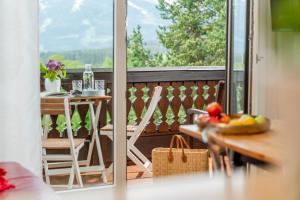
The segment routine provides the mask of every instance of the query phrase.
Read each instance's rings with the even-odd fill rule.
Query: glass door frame
[[[100,190],[112,198],[120,199],[124,199],[126,195],[127,171],[127,144],[126,129],[127,121],[126,106],[123,105],[126,100],[127,80],[127,25],[126,21],[127,15],[127,0],[113,0],[113,79],[112,81],[113,85],[112,98],[113,104],[112,108],[113,116],[113,125],[114,123],[113,132],[113,183],[109,185],[105,185],[82,188],[78,188],[70,190],[64,190],[56,192],[58,193],[70,193],[82,191]]]
[[[114,60],[113,58],[114,73],[113,84],[114,82],[113,91],[113,105],[114,133],[114,185],[118,191],[116,193],[120,198],[125,195],[127,172],[126,159],[127,161],[127,145],[126,128],[127,120],[126,107],[123,103],[126,101],[127,79],[127,15],[127,0],[114,0]]]
[[[234,21],[233,12],[233,0],[227,0],[227,39],[226,72],[226,80],[227,84],[226,95],[226,111],[231,114],[233,110],[232,89],[232,76],[231,74],[233,70],[233,57],[234,31],[233,19]],[[244,76],[244,113],[248,113],[251,109],[251,81],[250,83],[251,77],[250,69],[251,65],[251,48],[252,44],[251,29],[252,18],[251,10],[253,4],[252,0],[247,0],[246,11],[246,29],[245,42],[246,40],[245,49],[245,58],[244,65],[245,63]]]

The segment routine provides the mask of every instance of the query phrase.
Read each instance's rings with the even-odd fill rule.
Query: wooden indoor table
[[[210,133],[211,140],[212,138],[214,142],[222,147],[229,149],[242,155],[253,159],[277,166],[281,166],[283,156],[282,152],[284,148],[279,136],[277,127],[278,127],[276,123],[273,123],[271,130],[265,133],[249,135],[222,135],[215,133]],[[181,125],[179,128],[180,132],[202,141],[202,134],[199,130],[197,125]]]

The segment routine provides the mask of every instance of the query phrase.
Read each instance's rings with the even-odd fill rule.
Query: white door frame
[[[127,8],[127,0],[115,0],[114,3],[114,82],[113,100],[114,102],[113,106],[114,132],[114,185],[121,189],[126,187],[126,182],[127,173],[126,160],[127,144],[126,131],[126,121],[127,117],[126,112],[126,105],[124,102],[126,102],[127,76],[127,30],[126,26]]]

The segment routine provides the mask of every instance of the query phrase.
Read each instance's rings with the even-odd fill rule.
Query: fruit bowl
[[[207,107],[207,114],[203,114],[199,115],[197,122],[200,131],[210,127],[217,128],[217,132],[221,134],[233,135],[250,134],[255,134],[265,132],[269,130],[271,124],[269,119],[261,115],[257,116],[253,116],[245,114],[243,115],[235,114],[237,115],[228,115],[222,112],[222,106],[216,102],[212,102]]]
[[[229,135],[235,135],[252,134],[256,134],[265,132],[269,130],[271,125],[271,123],[269,119],[268,118],[264,118],[264,119],[261,123],[245,124],[237,124],[239,123],[233,124],[234,123],[228,124],[221,123],[219,124],[215,124],[215,125],[217,129],[220,134]],[[241,117],[241,115],[230,115],[228,116],[232,119],[240,119]],[[257,116],[251,116],[254,118]]]

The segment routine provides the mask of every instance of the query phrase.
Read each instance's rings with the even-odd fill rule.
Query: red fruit
[[[212,103],[207,106],[207,111],[209,115],[209,116],[213,117],[217,117],[218,116],[222,113],[222,109],[221,105],[215,102]]]
[[[228,124],[230,122],[231,118],[227,115],[223,113],[220,115],[220,122],[223,123]]]
[[[209,117],[211,118],[207,121],[212,124],[216,124],[220,123],[220,120],[216,117]]]

